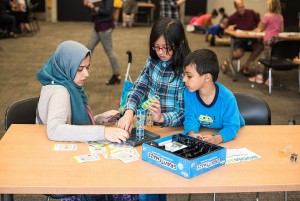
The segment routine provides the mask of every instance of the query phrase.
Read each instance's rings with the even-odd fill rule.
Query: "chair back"
[[[245,121],[246,125],[271,125],[271,111],[268,104],[261,98],[255,95],[251,94],[238,93],[234,93],[234,94],[236,98],[239,110],[241,114]]]
[[[40,97],[32,97],[34,98],[23,99],[25,100],[20,100],[14,103],[7,108],[5,115],[5,131],[6,129],[7,131],[11,124],[35,124],[36,114],[36,110],[39,98]]]
[[[299,55],[299,47],[300,42],[295,40],[284,40],[276,42],[272,47],[271,52],[271,58],[273,58],[275,57],[279,59],[288,59],[292,60],[297,56]]]

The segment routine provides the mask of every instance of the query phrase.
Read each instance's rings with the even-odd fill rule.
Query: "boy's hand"
[[[202,140],[215,144],[219,144],[222,143],[223,140],[221,135],[217,134],[218,135],[202,135]]]

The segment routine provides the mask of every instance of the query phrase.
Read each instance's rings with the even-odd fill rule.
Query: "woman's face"
[[[87,56],[81,63],[79,67],[78,68],[77,72],[74,79],[74,83],[78,86],[80,87],[84,85],[85,81],[89,75],[89,72],[88,72],[90,64],[90,56]]]
[[[163,61],[169,61],[171,59],[173,52],[172,48],[171,47],[167,47],[165,39],[163,35],[159,37],[155,42],[153,47],[152,47],[156,52],[157,56]]]

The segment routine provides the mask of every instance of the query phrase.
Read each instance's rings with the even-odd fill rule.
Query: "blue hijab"
[[[74,79],[78,69],[81,63],[86,57],[89,53],[91,56],[91,52],[86,47],[79,43],[74,41],[65,41],[60,44],[57,48],[54,53],[49,59],[46,63],[38,72],[36,76],[39,81],[44,85],[61,85],[68,89],[70,96],[72,117],[71,120],[72,125],[86,125],[91,124],[88,115],[85,105],[88,101],[88,98],[84,91],[83,87],[79,87],[74,83]]]

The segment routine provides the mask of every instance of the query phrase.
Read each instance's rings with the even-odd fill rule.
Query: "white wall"
[[[211,13],[213,9],[217,9],[217,11],[220,7],[224,7],[226,12],[229,16],[235,12],[234,4],[232,3],[235,1],[231,0],[207,0],[207,13]],[[261,17],[266,13],[266,0],[244,0],[246,9],[251,9],[257,12],[259,12]],[[215,23],[219,22],[219,18],[218,18],[214,20],[214,24]]]

